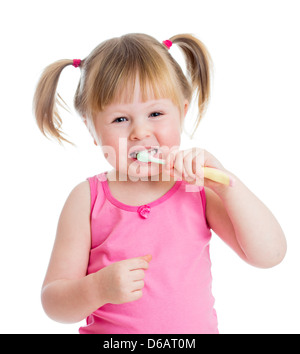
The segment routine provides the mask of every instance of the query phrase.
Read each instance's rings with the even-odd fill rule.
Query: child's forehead
[[[114,86],[107,87],[107,91],[100,85],[100,90],[97,94],[95,89],[94,98],[94,102],[92,102],[91,110],[93,115],[97,112],[104,112],[110,109],[116,110],[117,105],[121,108],[134,108],[135,105],[140,105],[145,104],[149,106],[155,104],[167,104],[165,103],[173,104],[178,107],[181,107],[182,103],[182,98],[179,93],[169,82],[167,83],[159,78],[154,78],[142,77],[136,74],[128,77],[126,81],[124,77],[119,78],[118,82],[114,82]]]
[[[136,105],[151,106],[170,103],[173,98],[160,95],[154,87],[149,82],[145,83],[141,86],[140,82],[138,78],[137,78],[131,82],[128,82],[126,86],[118,90],[115,94],[111,102],[109,102],[107,106],[123,106]]]
[[[151,98],[146,100],[142,100],[141,97],[137,97],[136,101],[135,99],[130,101],[126,100],[120,101],[115,101],[109,104],[103,108],[103,111],[110,112],[121,111],[119,112],[125,111],[129,111],[133,109],[159,109],[170,107],[174,105],[174,103],[170,100],[172,99],[164,98],[158,98],[160,99]]]
[[[154,86],[148,81],[141,84],[138,76],[128,81],[116,89],[115,95],[113,102],[124,104],[135,102],[144,102],[161,98],[162,97],[158,97]]]

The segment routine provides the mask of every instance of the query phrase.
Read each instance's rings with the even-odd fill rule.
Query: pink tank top
[[[145,275],[145,284],[142,298],[133,302],[121,304],[107,304],[98,309],[87,318],[87,325],[79,329],[80,334],[136,334],[140,333],[149,334],[195,334],[218,333],[216,313],[214,309],[214,298],[211,291],[212,283],[209,244],[211,237],[211,232],[206,222],[205,213],[205,193],[204,188],[194,187],[183,181],[177,181],[174,185],[165,195],[151,203],[139,207],[126,205],[112,197],[106,177],[106,172],[88,179],[91,192],[91,231],[92,243],[87,274],[93,273],[115,262],[149,254],[153,256]]]

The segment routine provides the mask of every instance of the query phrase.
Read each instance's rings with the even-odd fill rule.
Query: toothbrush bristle
[[[148,151],[144,150],[146,151],[142,151],[137,154],[137,159],[142,162],[149,162],[150,160],[149,154]]]

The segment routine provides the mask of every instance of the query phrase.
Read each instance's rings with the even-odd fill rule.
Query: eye
[[[152,113],[151,113],[150,117],[155,117],[153,118],[161,116],[163,114],[160,112],[154,112]]]
[[[122,117],[120,117],[116,119],[112,122],[115,123],[116,122],[117,123],[121,123],[128,120],[126,119],[128,118]]]

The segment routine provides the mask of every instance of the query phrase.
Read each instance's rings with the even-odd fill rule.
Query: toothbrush
[[[219,183],[232,187],[234,184],[234,180],[228,175],[224,172],[215,168],[205,167],[204,168],[204,177]],[[156,163],[164,165],[165,164],[165,160],[153,157],[151,154],[149,154],[147,150],[146,150],[139,152],[137,155],[137,159],[141,162],[146,162],[144,163],[151,162]]]

